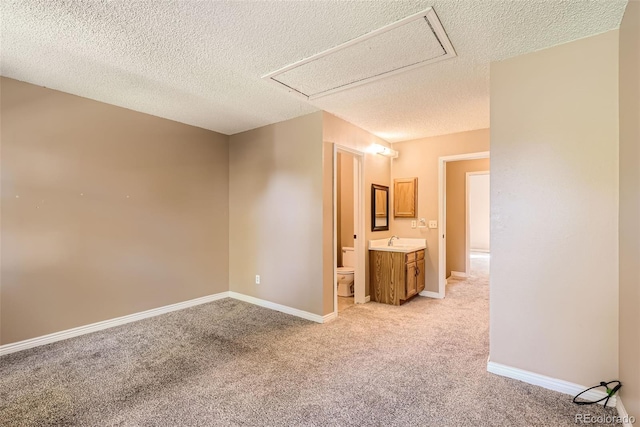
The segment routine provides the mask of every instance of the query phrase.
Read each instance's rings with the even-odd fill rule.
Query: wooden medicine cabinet
[[[415,218],[417,215],[416,211],[417,203],[417,177],[412,178],[400,178],[394,180],[394,218]]]

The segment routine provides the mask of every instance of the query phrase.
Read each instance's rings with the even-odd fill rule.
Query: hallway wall
[[[491,64],[491,221],[490,358],[493,362],[582,385],[597,384],[600,380],[617,378],[618,374],[618,93],[618,30],[602,34]]]

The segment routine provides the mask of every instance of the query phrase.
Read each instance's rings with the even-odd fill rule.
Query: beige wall
[[[339,266],[343,266],[342,253],[342,247],[353,247],[354,243],[354,180],[353,176],[354,170],[354,157],[347,153],[337,153],[337,195],[336,199],[337,205],[337,261]]]
[[[490,361],[588,386],[618,376],[618,31],[603,34],[491,64],[491,224]]]
[[[209,131],[5,78],[1,78],[2,212],[1,246],[2,250],[0,344],[6,344],[228,290],[228,137]]]
[[[369,281],[368,252],[366,248],[369,240],[390,237],[392,231],[371,231],[371,183],[389,186],[390,180],[390,168],[391,160],[387,157],[370,153],[373,143],[390,146],[389,143],[373,135],[368,132],[330,114],[323,111],[323,175],[324,179],[323,210],[323,239],[324,243],[323,258],[324,284],[323,288],[324,314],[333,312],[333,214],[332,187],[332,162],[333,145],[336,144],[363,152],[365,152],[364,161],[365,180],[364,187],[365,204],[364,208],[365,228],[365,279],[366,295],[369,295]]]
[[[620,68],[619,72],[620,138],[620,184],[619,247],[620,291],[619,306],[620,378],[624,385],[621,391],[622,400],[629,414],[640,418],[640,238],[640,1],[633,0],[628,3],[620,30]]]
[[[229,282],[230,290],[319,315],[324,314],[322,294],[323,275],[322,228],[323,224],[322,113],[319,112],[231,136],[229,146],[229,231],[231,238],[229,244]],[[255,284],[255,275],[261,275],[261,284]]]
[[[393,160],[392,171],[392,179],[399,178],[418,177],[418,205],[417,214],[418,218],[423,217],[427,220],[439,220],[438,199],[438,157],[469,153],[489,151],[489,128],[475,131],[464,132],[396,143],[392,147],[400,152],[399,157]],[[403,237],[422,238],[427,239],[427,257],[425,257],[426,279],[426,291],[438,292],[439,257],[438,250],[438,230],[425,228],[411,229],[411,219],[400,218],[396,219],[391,218],[391,227],[393,234]]]
[[[469,247],[471,251],[481,251],[488,252],[490,249],[490,174],[486,174],[469,175],[468,185],[469,239]]]
[[[466,228],[466,174],[469,172],[488,171],[490,166],[490,159],[478,159],[474,160],[467,160],[446,162],[446,218],[446,277],[450,276],[452,271],[466,273]]]

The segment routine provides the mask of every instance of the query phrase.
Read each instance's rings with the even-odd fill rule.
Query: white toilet
[[[354,295],[354,266],[355,262],[354,247],[342,247],[342,262],[343,266],[337,268],[337,292],[338,296],[349,297]]]

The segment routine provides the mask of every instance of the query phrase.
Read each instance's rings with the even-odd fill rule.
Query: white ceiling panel
[[[447,59],[455,56],[455,52],[433,9],[429,9],[406,18],[301,61],[269,74],[265,77],[311,100],[391,75],[441,60]]]

